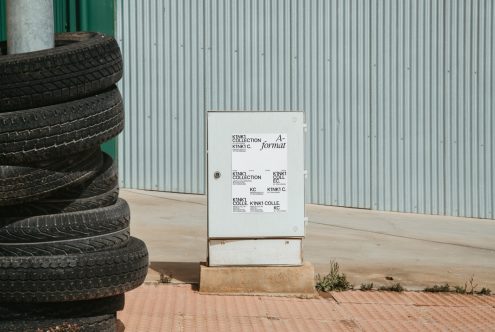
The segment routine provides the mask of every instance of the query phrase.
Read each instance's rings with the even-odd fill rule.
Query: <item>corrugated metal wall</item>
[[[444,116],[445,108],[444,89],[445,15],[444,0],[386,1],[375,1],[372,6],[371,18],[372,106],[372,162],[373,166],[372,187],[373,209],[438,214],[445,214],[445,174],[444,135],[445,125]]]
[[[495,6],[492,1],[416,0],[156,0],[142,2],[119,0],[117,4],[117,32],[125,59],[125,76],[122,85],[128,116],[124,137],[120,141],[121,184],[126,187],[180,192],[204,193],[204,119],[206,110],[305,110],[309,130],[307,140],[306,159],[309,176],[306,201],[313,203],[384,210],[493,218],[495,203],[494,186],[495,146],[493,130],[495,126],[494,37]]]
[[[125,74],[120,86],[125,99],[127,119],[123,137],[119,141],[119,163],[122,185],[126,187],[176,192],[205,193],[204,160],[205,79],[204,50],[204,1],[192,0],[161,0],[139,1],[124,0],[117,3],[117,20],[116,35],[120,42],[125,63]]]
[[[304,1],[292,0],[291,4],[292,18],[290,25],[293,53],[291,95],[294,107],[305,111],[309,129],[306,148],[309,176],[307,200],[313,203],[350,207],[371,208],[370,104],[370,1],[330,1],[322,0]]]
[[[495,124],[494,112],[495,80],[494,54],[495,42],[495,5],[493,1],[436,0],[382,1],[375,0],[372,5],[371,20],[372,106],[371,110],[372,146],[372,209],[490,218],[494,218],[495,198],[494,194],[495,140],[494,134]]]
[[[369,208],[370,202],[369,73],[369,15],[365,15],[367,2],[332,1],[260,0],[250,1],[206,0],[206,72],[207,110],[305,110],[309,131],[307,142],[306,157],[310,185],[306,191],[307,200],[314,203]]]
[[[495,218],[495,18],[495,1],[453,1],[445,10],[445,47],[444,62],[445,83],[444,87],[445,99],[444,115],[445,131],[445,208],[447,214]]]

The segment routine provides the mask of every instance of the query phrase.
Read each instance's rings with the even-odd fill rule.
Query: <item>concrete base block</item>
[[[202,264],[200,274],[200,292],[210,294],[249,295],[294,296],[308,298],[316,297],[317,295],[314,286],[314,268],[311,263],[307,262],[300,266],[238,266],[210,267]]]

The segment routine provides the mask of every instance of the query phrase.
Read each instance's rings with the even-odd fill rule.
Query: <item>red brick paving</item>
[[[126,295],[126,308],[117,315],[121,322],[119,332],[209,331],[363,331],[495,331],[495,296],[481,296],[408,292],[401,293],[385,292],[363,292],[359,291],[333,292],[331,298],[304,299],[262,296],[227,296],[198,294],[190,285],[144,285]]]

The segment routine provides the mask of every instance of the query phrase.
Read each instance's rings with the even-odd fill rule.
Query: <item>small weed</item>
[[[491,291],[489,288],[483,287],[479,291],[475,290],[478,288],[478,283],[474,283],[474,275],[472,275],[470,279],[466,282],[465,282],[464,286],[455,286],[454,289],[455,292],[460,294],[464,294],[475,295],[473,294],[482,295],[491,295]]]
[[[165,274],[161,273],[160,274],[160,278],[159,282],[162,283],[171,283],[172,279],[172,276],[169,276]]]
[[[488,288],[483,287],[480,291],[476,292],[476,294],[481,295],[491,295],[491,290]]]
[[[407,290],[399,283],[395,283],[395,284],[388,286],[382,286],[377,289],[380,291],[388,291],[397,292],[401,292]]]
[[[347,281],[345,274],[339,272],[339,264],[335,261],[330,261],[330,273],[322,277],[319,273],[316,277],[316,284],[315,286],[316,290],[323,292],[336,291],[343,291],[348,290],[353,288],[349,281]]]
[[[360,290],[363,291],[369,291],[373,289],[373,283],[362,283],[360,287]]]
[[[461,294],[467,294],[472,295],[476,293],[476,289],[478,286],[477,282],[475,285],[474,280],[474,275],[472,275],[470,279],[466,282],[465,283],[463,287],[461,286],[455,286],[455,292]]]
[[[455,286],[454,289],[455,293],[462,294],[466,294],[466,291],[467,283],[464,287],[460,286]]]
[[[432,287],[427,287],[423,290],[426,292],[431,292],[435,293],[444,292],[450,292],[450,287],[448,283],[446,283],[442,285],[435,285]]]
[[[470,289],[471,288],[469,292],[467,293],[473,295],[475,292],[475,290],[478,286],[478,284],[474,284],[474,275],[472,275],[470,279],[468,281],[470,285]],[[466,288],[467,290],[467,287]]]

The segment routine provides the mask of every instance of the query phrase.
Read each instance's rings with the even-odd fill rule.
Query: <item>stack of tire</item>
[[[122,59],[118,45],[113,38],[97,33],[65,33],[56,35],[56,47],[52,49],[15,55],[6,55],[5,43],[0,45],[0,331],[116,331],[116,312],[124,307],[124,293],[142,284],[146,276],[148,264],[148,253],[144,242],[130,236],[129,229],[130,214],[128,204],[118,197],[117,167],[111,157],[100,150],[100,144],[114,137],[124,128],[124,116],[122,98],[115,84],[122,77]]]

